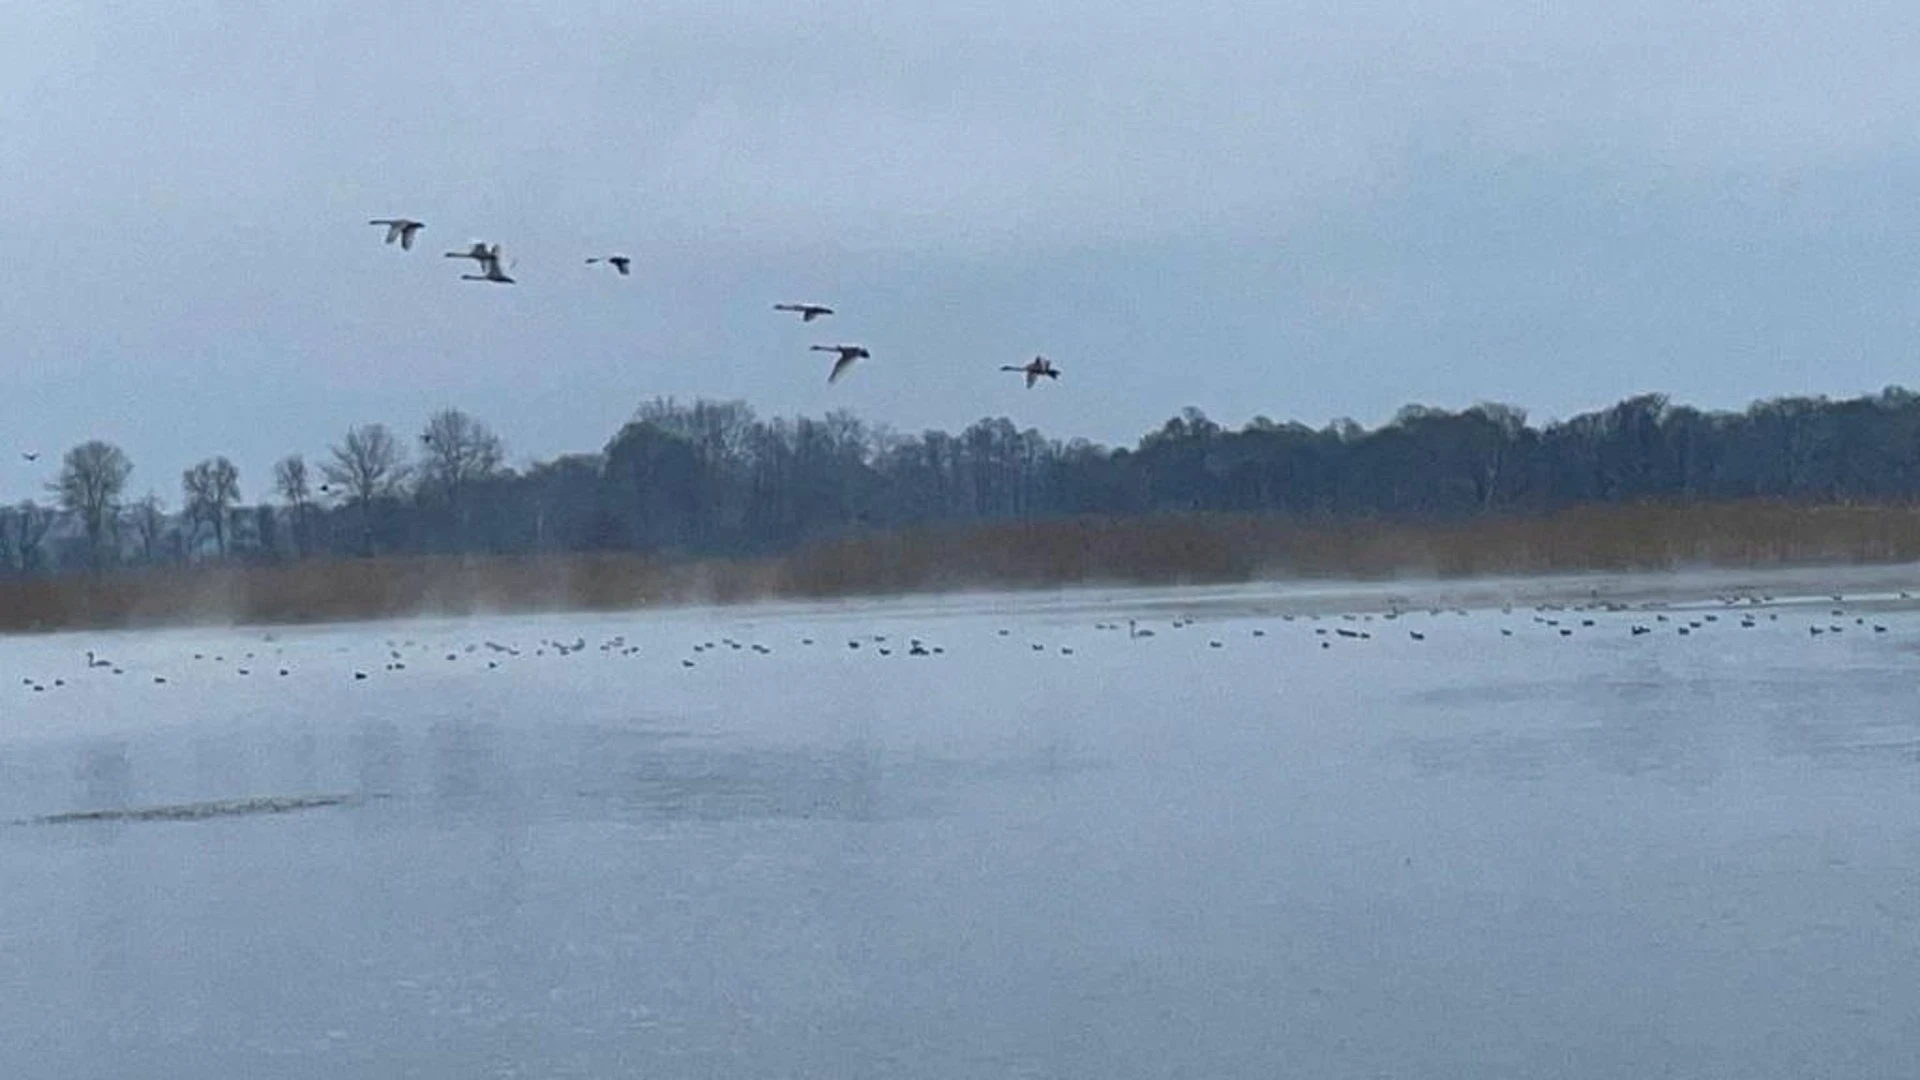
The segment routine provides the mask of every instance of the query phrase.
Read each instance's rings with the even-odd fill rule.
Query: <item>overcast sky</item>
[[[598,449],[642,399],[744,398],[764,415],[847,409],[908,432],[1001,414],[1056,435],[1127,442],[1187,404],[1235,426],[1250,418],[1382,421],[1406,401],[1451,407],[1502,399],[1549,420],[1647,390],[1718,408],[1792,392],[1847,395],[1920,380],[1915,345],[1920,303],[1920,4],[1183,2],[573,0],[544,4],[390,0],[378,6],[200,0],[75,4],[0,0],[0,453],[0,499],[35,494],[61,450],[91,436],[121,443],[137,464],[131,487],[177,500],[179,470],[215,452],[235,459],[247,498],[259,498],[278,455],[322,452],[349,424],[379,420],[412,434],[432,408],[456,404],[496,427],[516,461]],[[513,288],[468,283],[441,253],[476,238],[499,241],[517,262]],[[865,342],[875,358],[832,387],[810,343]],[[428,222],[412,253],[386,247],[366,219],[394,214]],[[1050,355],[1064,377],[1029,392],[997,366]],[[806,328],[768,309],[784,299],[829,302],[842,314]],[[582,262],[609,250],[636,258],[628,280]]]

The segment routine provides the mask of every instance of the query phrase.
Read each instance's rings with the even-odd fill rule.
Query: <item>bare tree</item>
[[[376,499],[397,494],[411,472],[398,443],[386,425],[376,423],[350,428],[341,445],[330,448],[333,460],[323,464],[322,471],[329,484],[341,488],[340,497],[346,502],[364,505]]]
[[[266,503],[262,503],[253,508],[252,519],[252,547],[259,558],[270,560],[277,558],[280,550],[278,538],[279,522],[274,508]]]
[[[41,508],[30,499],[16,506],[0,506],[0,571],[28,575],[37,569],[39,558],[38,548],[51,522],[51,514]]]
[[[448,408],[432,414],[421,436],[422,452],[418,491],[423,500],[437,501],[451,511],[451,519],[446,522],[453,550],[465,550],[473,542],[471,489],[475,484],[498,474],[505,453],[501,440],[485,425],[458,409]]]
[[[199,462],[183,473],[182,482],[186,516],[190,522],[208,522],[213,529],[218,553],[224,558],[228,549],[228,510],[240,500],[237,468],[224,455]]]
[[[294,453],[276,462],[274,469],[275,487],[288,505],[292,515],[293,545],[297,556],[303,557],[307,554],[309,533],[308,518],[311,496],[308,467],[302,454]]]
[[[41,568],[43,557],[41,545],[53,521],[52,513],[31,500],[25,500],[9,511],[0,520],[5,522],[7,535],[4,540],[11,566],[23,574],[34,574]]]
[[[335,494],[341,501],[358,508],[364,549],[369,554],[373,551],[372,503],[377,499],[390,497],[398,493],[411,471],[396,440],[385,425],[377,423],[350,428],[342,444],[329,448],[333,459],[321,467],[329,485],[341,489]]]
[[[166,516],[163,505],[157,494],[151,492],[134,503],[130,509],[134,532],[140,546],[142,560],[149,565],[156,563],[166,525]]]
[[[115,522],[119,500],[133,466],[123,451],[116,446],[99,440],[92,440],[71,448],[64,456],[58,479],[48,484],[48,490],[57,496],[61,506],[82,519],[91,565],[96,568],[102,565],[110,526]]]
[[[455,501],[467,485],[494,475],[499,469],[504,457],[503,442],[487,426],[460,410],[449,408],[432,414],[420,438],[423,445],[420,471],[421,487]]]

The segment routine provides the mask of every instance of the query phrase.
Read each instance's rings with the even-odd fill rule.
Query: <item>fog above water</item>
[[[66,635],[0,640],[0,991],[0,1075],[276,1076],[1341,1077],[1895,1076],[1920,1072],[1920,721],[1911,692],[1920,621],[1898,592],[1920,574],[1894,569],[1843,575],[1729,575],[1494,585],[1139,591],[264,630]]]

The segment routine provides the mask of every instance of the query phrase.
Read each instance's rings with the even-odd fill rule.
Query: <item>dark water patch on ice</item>
[[[1031,754],[1004,758],[945,760],[887,753],[873,745],[764,747],[727,747],[672,744],[629,748],[626,753],[578,769],[577,796],[607,802],[632,815],[659,820],[735,821],[785,819],[807,819],[873,823],[888,822],[946,814],[950,803],[986,787],[1016,786],[1082,771],[1093,766],[1060,746],[1046,746]]]
[[[1412,691],[1404,695],[1406,701],[1411,705],[1447,709],[1467,709],[1532,704],[1571,692],[1539,681],[1529,680],[1467,682]]]
[[[116,808],[66,812],[18,820],[14,824],[51,825],[97,822],[187,822],[226,818],[288,813],[318,808],[351,805],[363,801],[359,796],[323,794],[319,795],[263,797],[205,801],[132,808]]]
[[[1408,759],[1418,775],[1427,777],[1473,774],[1504,780],[1539,780],[1560,757],[1560,751],[1552,740],[1540,736],[1493,730],[1457,735],[1409,740],[1406,751]]]
[[[875,821],[899,817],[913,809],[889,790],[878,754],[852,750],[674,748],[634,753],[598,776],[601,785],[579,791],[586,798],[607,798],[644,817],[673,820],[831,819],[853,821]]]

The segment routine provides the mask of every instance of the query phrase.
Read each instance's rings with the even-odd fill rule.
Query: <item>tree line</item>
[[[1126,448],[1054,439],[1001,418],[984,419],[959,432],[898,433],[841,411],[818,417],[761,419],[745,402],[645,402],[602,449],[509,468],[503,442],[485,423],[455,408],[432,414],[416,437],[403,439],[381,423],[355,426],[312,462],[299,452],[279,460],[250,506],[234,463],[216,455],[183,471],[174,506],[155,491],[130,499],[134,466],[122,449],[95,439],[67,450],[45,501],[0,507],[0,571],[14,575],[225,560],[256,562],[403,554],[524,554],[618,551],[674,556],[759,556],[866,532],[916,526],[1213,512],[1282,515],[1301,520],[1446,519],[1553,511],[1577,504],[1770,498],[1829,503],[1909,501],[1920,489],[1920,394],[1894,387],[1856,399],[1786,398],[1757,402],[1743,411],[1701,411],[1651,394],[1538,427],[1516,406],[1483,403],[1457,412],[1411,404],[1374,430],[1343,419],[1318,428],[1259,417],[1235,430],[1189,408]]]

